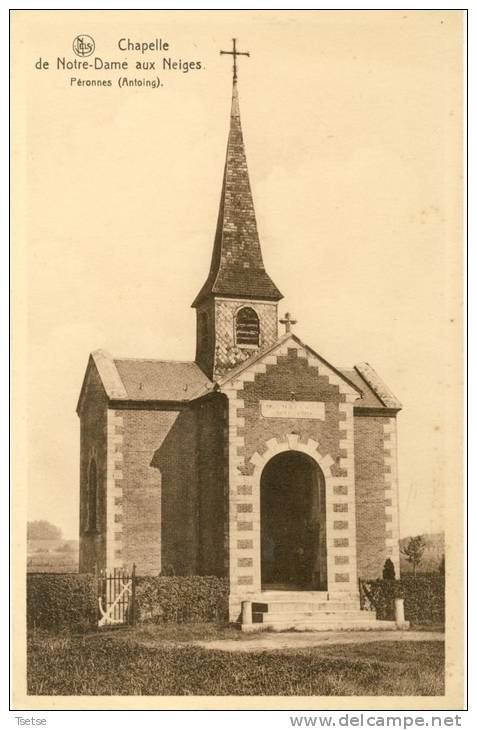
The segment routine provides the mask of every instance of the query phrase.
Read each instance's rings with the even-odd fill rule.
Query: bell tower
[[[245,360],[257,351],[272,344],[278,337],[278,324],[277,305],[282,295],[265,270],[258,234],[241,126],[237,82],[237,68],[236,59],[238,55],[250,55],[236,51],[236,40],[233,38],[233,50],[220,52],[232,55],[234,60],[232,98],[230,125],[218,218],[209,275],[193,304],[197,314],[197,333],[196,362],[209,377],[215,379]]]

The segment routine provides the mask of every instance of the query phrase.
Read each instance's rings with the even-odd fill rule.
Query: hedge
[[[138,621],[156,623],[171,622],[176,623],[193,622],[225,622],[228,618],[228,600],[229,586],[228,579],[211,576],[161,577],[141,577],[137,579],[136,592],[136,616]]]
[[[445,576],[439,573],[424,573],[415,575],[406,575],[401,578],[404,593],[406,618],[413,623],[445,623]]]
[[[57,631],[67,629],[75,631],[90,629],[97,625],[97,614],[96,579],[94,575],[82,574],[42,574],[38,573],[27,575],[27,627],[53,630]]]
[[[419,573],[415,575],[405,575],[398,581],[387,580],[365,581],[360,581],[361,608],[376,610],[378,619],[390,620],[394,619],[394,599],[399,596],[404,598],[405,617],[413,624],[444,623],[445,619],[445,577],[439,573]]]
[[[169,623],[227,622],[228,617],[228,601],[229,585],[227,579],[213,576],[138,577],[136,587],[136,619],[142,622]],[[27,579],[27,627],[54,630],[87,630],[97,626],[97,606],[96,579],[94,575],[80,574],[28,574]],[[445,619],[445,577],[439,573],[404,575],[400,581],[384,580],[360,581],[361,604],[363,608],[376,610],[378,619],[392,620],[394,616],[394,598],[404,596],[406,618],[414,624],[443,623]]]
[[[360,600],[361,608],[363,609],[376,611],[376,615],[379,620],[394,620],[394,599],[402,596],[402,591],[400,581],[381,579],[372,581],[360,581]]]

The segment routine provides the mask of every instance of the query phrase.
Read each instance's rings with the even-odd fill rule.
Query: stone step
[[[283,602],[296,601],[301,602],[305,601],[310,602],[330,602],[329,595],[327,592],[319,591],[263,591],[255,597],[250,600],[261,602]],[[341,602],[359,602],[359,596],[345,592],[344,591],[342,596],[334,594],[332,601]]]
[[[287,611],[277,611],[273,609],[266,612],[254,612],[253,615],[262,616],[262,622],[284,621],[310,619],[318,621],[323,620],[339,620],[346,621],[361,620],[365,621],[376,620],[376,616],[375,612],[369,611],[352,610],[342,611]]]
[[[312,617],[298,617],[296,616],[292,618],[288,617],[283,619],[274,618],[263,621],[254,621],[253,623],[264,628],[277,626],[295,628],[299,626],[308,626],[317,628],[331,624],[346,628],[348,626],[361,626],[365,628],[375,623],[376,619],[372,620],[354,619],[349,618],[345,619],[338,617],[328,617],[325,619],[317,620]]]
[[[299,605],[307,604],[320,605],[332,605],[337,607],[342,606],[351,606],[359,608],[360,604],[359,597],[347,595],[341,596],[333,596],[330,601],[326,594],[320,593],[295,593],[285,592],[278,594],[268,594],[265,592],[250,599],[252,603],[264,603],[276,605],[289,604],[291,603]]]
[[[338,620],[340,619],[318,621],[310,619],[306,620],[297,618],[293,621],[280,621],[276,620],[270,623],[255,623],[241,626],[243,631],[261,631],[265,630],[284,631],[290,630],[301,631],[393,631],[398,629],[394,621],[365,620],[357,621]]]
[[[329,595],[327,591],[318,591],[296,590],[269,590],[265,589],[260,592],[260,596],[278,600],[282,598],[299,597],[311,598],[316,597],[326,601]]]
[[[313,602],[305,601],[301,602],[295,601],[268,602],[260,601],[262,602],[254,601],[252,604],[252,610],[255,612],[281,612],[288,613],[295,612],[299,613],[304,612],[329,612],[356,611],[360,611],[359,602]]]

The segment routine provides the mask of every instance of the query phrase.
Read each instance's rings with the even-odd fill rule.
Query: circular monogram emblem
[[[95,48],[95,43],[92,37],[88,35],[82,34],[74,38],[73,45],[73,50],[76,55],[81,57],[85,57],[89,56],[94,52]]]

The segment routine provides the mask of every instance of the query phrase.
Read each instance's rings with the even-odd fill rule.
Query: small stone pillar
[[[251,601],[242,601],[241,620],[242,627],[248,627],[252,625],[252,605]],[[245,630],[247,629],[242,629]]]
[[[395,598],[395,618],[396,626],[398,630],[405,630],[409,629],[409,621],[405,621],[404,604],[404,598]]]

